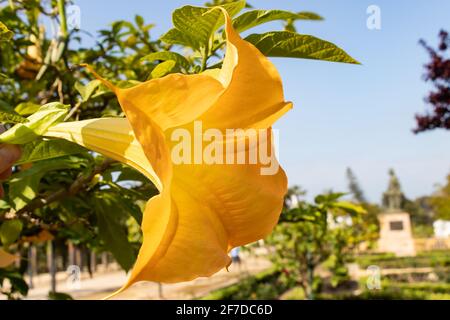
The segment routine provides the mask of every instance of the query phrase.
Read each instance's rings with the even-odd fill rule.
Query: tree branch
[[[65,198],[77,195],[78,193],[87,189],[88,185],[97,174],[100,174],[107,170],[115,161],[111,159],[106,158],[103,163],[96,167],[90,174],[86,175],[80,175],[68,188],[62,189],[45,197],[36,198],[23,208],[16,212],[16,216],[21,217],[29,218],[31,216],[32,218],[41,219],[32,214],[33,212],[38,209],[42,208],[50,204],[64,199]]]

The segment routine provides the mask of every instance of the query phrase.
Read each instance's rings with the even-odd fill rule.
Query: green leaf
[[[0,41],[9,41],[13,36],[13,32],[8,29],[7,26],[0,21]]]
[[[136,15],[135,18],[136,25],[140,28],[144,27],[144,18],[142,16],[138,15]]]
[[[162,52],[158,52],[152,53],[141,58],[141,61],[145,61],[152,62],[159,60],[164,61],[175,61],[177,65],[181,66],[185,71],[189,70],[190,66],[190,64],[188,60],[183,56],[178,53],[174,52],[166,51],[160,51]]]
[[[134,218],[134,219],[138,225],[141,225],[142,223],[143,214],[141,208],[134,202],[129,198],[125,197],[121,198],[122,203],[121,205],[124,211],[125,209],[127,213]],[[122,188],[121,190],[127,190],[123,188]]]
[[[7,131],[0,135],[0,143],[19,144],[25,144],[31,142],[46,132],[48,128],[62,121],[68,112],[69,106],[58,103],[50,103],[43,106],[35,113],[28,118],[28,122],[17,124]]]
[[[77,169],[86,166],[86,160],[76,157],[68,157],[66,158],[57,158],[34,163],[32,167],[26,170],[13,175],[9,183],[9,198],[13,205],[15,210],[19,210],[26,206],[27,204],[37,196],[39,189],[40,182],[47,173],[53,171],[67,169]]]
[[[75,88],[80,94],[82,98],[82,102],[85,102],[89,100],[97,89],[98,89],[101,84],[101,80],[94,80],[87,83],[89,84],[83,85],[78,82],[75,84]]]
[[[33,114],[39,110],[41,106],[38,104],[37,104],[30,102],[24,102],[22,103],[21,103],[14,109],[19,115],[26,116]]]
[[[116,177],[117,181],[136,181],[148,183],[148,178],[146,178],[143,174],[136,170],[128,166],[122,164],[118,164],[120,165],[120,170],[116,172],[120,174]]]
[[[197,47],[197,46],[188,34],[184,33],[181,31],[177,29],[173,28],[174,29],[171,29],[161,37],[161,40],[167,43],[172,44],[176,44],[184,46],[193,48]]]
[[[66,293],[56,292],[51,292],[51,290],[48,294],[48,299],[51,300],[74,300],[72,296]]]
[[[10,104],[5,101],[1,99],[0,100],[0,111],[9,111],[9,112],[13,111],[13,109],[10,105]]]
[[[287,21],[292,20],[322,20],[322,17],[316,14],[307,12],[296,13],[288,11],[280,10],[252,10],[247,12],[246,12],[239,16],[234,20],[233,24],[235,28],[238,32],[242,32],[249,29],[262,24],[277,20],[283,20]]]
[[[320,60],[334,62],[341,62],[346,63],[359,64],[359,62],[354,59],[343,50],[332,43],[309,35],[303,35],[287,31],[279,31],[277,32],[270,32],[262,34],[253,34],[248,36],[245,40],[253,44],[265,55],[269,57],[284,57],[308,59]]]
[[[86,149],[78,145],[68,141],[64,140],[56,139],[58,140],[42,140],[34,141],[23,146],[22,149],[22,157],[15,163],[18,165],[56,158],[64,156],[72,155],[81,153],[86,152]]]
[[[128,21],[121,20],[119,21],[113,22],[112,26],[112,30],[114,34],[118,34],[123,28],[128,28],[128,31],[130,32],[127,32],[121,35],[125,35],[131,33],[135,33],[136,31],[136,29],[132,23]]]
[[[163,62],[159,64],[152,70],[151,75],[152,79],[155,79],[163,77],[168,74],[171,73],[176,70],[177,63],[176,62],[172,60],[168,60]]]
[[[191,47],[196,50],[207,47],[212,36],[224,23],[224,18],[222,12],[218,10],[213,10],[210,8],[190,6],[185,6],[175,10],[172,17],[174,26],[176,31],[171,30],[160,38],[163,41],[172,44],[178,44]],[[240,12],[245,6],[245,1],[237,1],[222,5],[230,15],[233,16]]]
[[[366,210],[362,207],[358,205],[354,204],[350,202],[345,201],[341,201],[333,204],[332,207],[341,209],[347,213],[354,215],[357,214],[362,214],[366,213]]]
[[[337,200],[347,194],[343,193],[330,193],[328,194],[321,194],[315,197],[315,200],[314,200],[316,204],[326,204],[328,205],[336,202]]]
[[[298,17],[297,20],[315,20],[317,21],[324,20],[324,18],[316,13],[303,11],[304,12],[301,12],[297,13]]]
[[[16,124],[21,123],[26,123],[28,120],[25,118],[13,112],[7,111],[0,111],[0,122],[3,123],[12,123]]]
[[[134,263],[136,258],[135,252],[131,244],[129,243],[127,235],[125,231],[125,223],[121,224],[121,202],[120,197],[115,196],[105,191],[99,192],[92,198],[97,218],[97,222],[99,229],[99,236],[104,242],[106,247],[113,255],[121,267],[125,270],[130,270]]]
[[[129,187],[119,185],[113,182],[107,181],[102,181],[103,186],[107,186],[114,190],[117,195],[116,197],[120,198],[120,203],[117,208],[117,209],[127,213],[129,215],[141,226],[143,216],[142,211],[140,207],[136,202],[136,200],[143,200],[145,203],[150,198],[158,194],[155,187],[155,192],[146,192],[136,191]]]
[[[19,237],[23,227],[23,225],[21,221],[17,219],[13,220],[7,220],[2,223],[0,227],[0,239],[3,245],[7,246],[15,242]]]
[[[10,205],[5,201],[4,200],[0,200],[0,210],[6,210],[10,208]]]

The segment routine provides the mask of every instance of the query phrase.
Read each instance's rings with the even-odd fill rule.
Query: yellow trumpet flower
[[[187,281],[203,276],[209,276],[228,266],[231,262],[228,253],[232,248],[250,243],[266,237],[277,223],[283,204],[283,199],[287,189],[287,177],[282,169],[271,175],[261,175],[262,162],[246,164],[226,163],[174,163],[170,152],[176,145],[172,138],[177,129],[181,129],[193,135],[196,122],[200,122],[205,130],[212,129],[216,132],[224,132],[229,129],[261,129],[267,136],[252,147],[246,146],[244,152],[256,148],[272,149],[271,125],[293,106],[290,102],[285,102],[281,79],[274,65],[253,45],[243,40],[233,28],[230,17],[224,11],[226,27],[227,47],[223,66],[220,71],[193,75],[171,74],[159,79],[154,79],[127,89],[120,89],[97,75],[116,95],[127,119],[97,119],[56,125],[47,132],[46,136],[68,139],[107,156],[130,165],[145,174],[159,189],[160,194],[149,200],[145,209],[142,226],[144,240],[137,259],[127,282],[119,292],[138,281],[151,281],[167,283]],[[225,147],[229,138],[216,142],[216,150],[231,159],[239,153]]]

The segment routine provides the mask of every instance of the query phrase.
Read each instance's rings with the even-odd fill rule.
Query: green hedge
[[[446,250],[444,251],[434,251],[421,253],[415,257],[397,257],[392,254],[381,254],[363,255],[355,257],[354,261],[359,264],[361,268],[366,268],[371,265],[376,265],[382,268],[389,268],[432,267],[450,267],[450,251]]]
[[[396,274],[391,274],[383,275],[383,279],[386,279],[392,282],[406,283],[415,282],[433,282],[450,283],[450,267],[445,268],[433,268],[432,279],[429,272],[419,272]]]
[[[215,291],[202,298],[202,300],[271,300],[276,299],[283,293],[296,285],[288,280],[281,271],[275,269],[271,269],[252,276],[250,276],[242,280],[237,283]]]
[[[446,283],[424,282],[403,283],[393,282],[385,279],[382,283],[381,290],[366,290],[361,294],[355,297],[349,297],[346,299],[378,299],[399,300],[403,300],[407,299],[414,300],[440,299],[447,300],[450,298],[450,284]],[[361,287],[365,286],[365,282],[361,280]]]
[[[436,283],[424,282],[421,282],[417,283],[399,283],[391,284],[388,286],[395,288],[410,290],[420,291],[425,292],[431,293],[448,294],[450,295],[450,283]]]
[[[419,283],[394,283],[383,281],[382,288],[381,290],[364,290],[361,294],[355,295],[350,293],[330,294],[322,294],[318,295],[317,299],[348,300],[450,300],[450,284],[434,283],[425,282]],[[288,297],[286,298],[290,299],[293,297]]]

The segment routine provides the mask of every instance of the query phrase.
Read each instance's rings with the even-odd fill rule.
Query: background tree
[[[430,202],[431,198],[430,196],[423,196],[412,200],[405,197],[403,204],[403,209],[411,215],[412,229],[414,236],[417,237],[424,238],[433,236],[434,231],[433,228],[433,223],[436,219],[434,211]]]
[[[348,185],[349,190],[353,197],[353,200],[361,206],[363,207],[366,212],[366,218],[370,223],[370,224],[378,227],[379,224],[378,219],[378,215],[381,211],[381,208],[376,204],[368,202],[363,190],[359,183],[358,179],[351,168],[347,168],[346,174]]]
[[[353,196],[354,200],[359,203],[366,203],[367,201],[363,191],[356,177],[351,168],[347,168],[346,174],[348,182],[348,187],[350,191],[350,192]]]
[[[447,181],[446,185],[442,186],[430,199],[430,203],[433,210],[435,214],[438,219],[450,220],[450,173],[447,177]]]
[[[314,203],[308,203],[304,201],[299,202],[296,207],[284,210],[279,223],[274,232],[269,238],[268,243],[274,247],[272,258],[275,264],[284,271],[291,280],[297,282],[303,289],[308,299],[314,299],[315,294],[320,290],[320,277],[316,277],[317,267],[325,262],[332,275],[331,284],[336,285],[349,276],[345,264],[349,255],[361,242],[373,240],[376,236],[376,227],[367,223],[364,209],[358,205],[338,200],[345,194],[337,193],[320,195],[315,198]]]
[[[450,40],[448,32],[442,30],[439,34],[440,42],[437,49],[435,49],[430,46],[423,40],[420,41],[421,45],[428,51],[431,59],[429,63],[425,65],[426,72],[424,76],[426,81],[431,81],[435,89],[429,93],[426,100],[432,107],[431,111],[423,115],[416,115],[417,126],[414,132],[417,133],[440,128],[450,130],[450,60],[448,55],[449,53]]]

